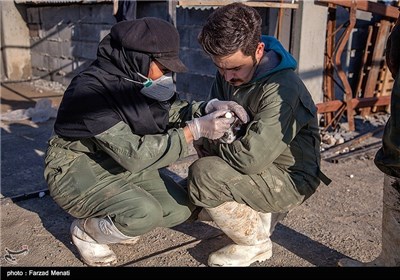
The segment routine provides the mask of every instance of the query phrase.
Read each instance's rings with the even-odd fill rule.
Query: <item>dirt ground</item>
[[[381,243],[381,227],[383,174],[374,166],[373,158],[378,146],[336,163],[326,160],[322,160],[322,171],[333,180],[330,186],[321,185],[316,193],[302,205],[290,212],[284,221],[279,224],[272,236],[274,251],[272,258],[264,262],[252,264],[256,267],[336,267],[339,258],[348,257],[367,262],[379,255]],[[72,244],[68,229],[73,218],[60,209],[46,193],[46,185],[43,178],[43,158],[47,140],[51,133],[54,118],[38,123],[28,121],[1,121],[1,233],[0,263],[3,277],[8,272],[30,267],[40,271],[40,267],[55,268],[85,267],[78,257],[76,248]],[[213,222],[196,222],[184,223],[171,229],[159,228],[142,236],[139,243],[132,245],[110,245],[119,257],[118,267],[206,267],[208,254],[228,244],[229,240],[216,226]],[[45,86],[41,87],[40,81],[21,83],[3,83],[1,90],[1,114],[14,110],[32,108],[40,99],[51,99],[53,106],[58,106],[62,93],[62,88]],[[172,165],[163,171],[171,175],[178,180],[186,176],[187,168],[194,159],[195,154],[188,158]],[[380,139],[378,135],[362,142],[378,143]]]

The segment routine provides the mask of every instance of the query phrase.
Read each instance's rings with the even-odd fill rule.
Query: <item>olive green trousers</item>
[[[171,178],[156,171],[143,171],[137,174],[133,174],[127,171],[105,153],[96,149],[95,145],[88,140],[71,142],[54,135],[49,141],[49,145],[46,154],[44,175],[51,195],[58,205],[75,218],[105,217],[109,216],[113,221],[116,227],[124,234],[132,237],[144,234],[157,227],[172,227],[181,223],[188,219],[195,207],[189,200],[187,192]]]
[[[288,173],[273,165],[266,169],[262,174],[246,175],[239,172],[234,169],[222,159],[216,156],[209,156],[200,158],[189,167],[188,184],[189,195],[194,204],[206,208],[213,208],[218,206],[225,202],[235,201],[249,206],[256,211],[269,213],[286,212],[299,205],[312,195],[320,184],[320,180],[316,179],[312,182],[305,182],[300,186],[295,186]]]

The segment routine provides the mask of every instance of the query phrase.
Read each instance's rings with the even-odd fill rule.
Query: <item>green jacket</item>
[[[165,167],[174,162],[189,155],[187,143],[182,128],[187,120],[191,120],[194,117],[199,117],[204,106],[204,102],[195,102],[189,103],[185,101],[178,100],[173,103],[169,115],[169,128],[165,134],[158,134],[141,136],[133,134],[129,126],[125,122],[120,122],[106,131],[94,136],[91,140],[98,146],[94,149],[100,149],[104,151],[123,167],[134,174],[145,170],[154,170]]]
[[[250,115],[251,120],[248,124],[245,135],[238,141],[234,141],[231,145],[205,141],[204,149],[222,158],[238,171],[248,175],[261,173],[272,164],[279,166],[283,171],[289,173],[295,184],[308,178],[313,181],[320,176],[320,136],[317,121],[317,110],[307,89],[293,70],[287,69],[272,74],[266,77],[233,89],[219,74],[211,91],[211,98],[217,98],[221,100],[234,100],[245,108]]]

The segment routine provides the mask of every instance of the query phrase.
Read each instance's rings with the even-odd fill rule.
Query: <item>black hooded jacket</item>
[[[59,108],[54,128],[56,134],[64,138],[77,139],[90,138],[103,132],[122,121],[129,125],[133,133],[141,136],[151,134],[164,133],[167,128],[170,107],[176,96],[167,101],[162,102],[149,98],[140,93],[142,86],[127,80],[126,78],[137,81],[142,81],[137,72],[147,76],[150,63],[149,55],[128,50],[123,51],[119,44],[112,40],[110,33],[100,42],[96,59],[89,67],[74,78],[65,92]]]

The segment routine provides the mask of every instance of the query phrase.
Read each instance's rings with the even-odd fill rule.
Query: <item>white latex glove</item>
[[[206,114],[219,110],[233,111],[238,118],[244,123],[246,123],[249,121],[249,117],[245,109],[240,105],[234,101],[221,101],[217,99],[211,99],[207,104],[205,108],[205,110]]]
[[[229,111],[225,110],[218,110],[204,116],[198,118],[194,118],[194,119],[186,123],[193,136],[194,140],[198,140],[199,138],[203,137],[214,140],[222,137],[227,130],[229,129],[231,124],[234,120],[234,118],[225,118],[224,115]]]

